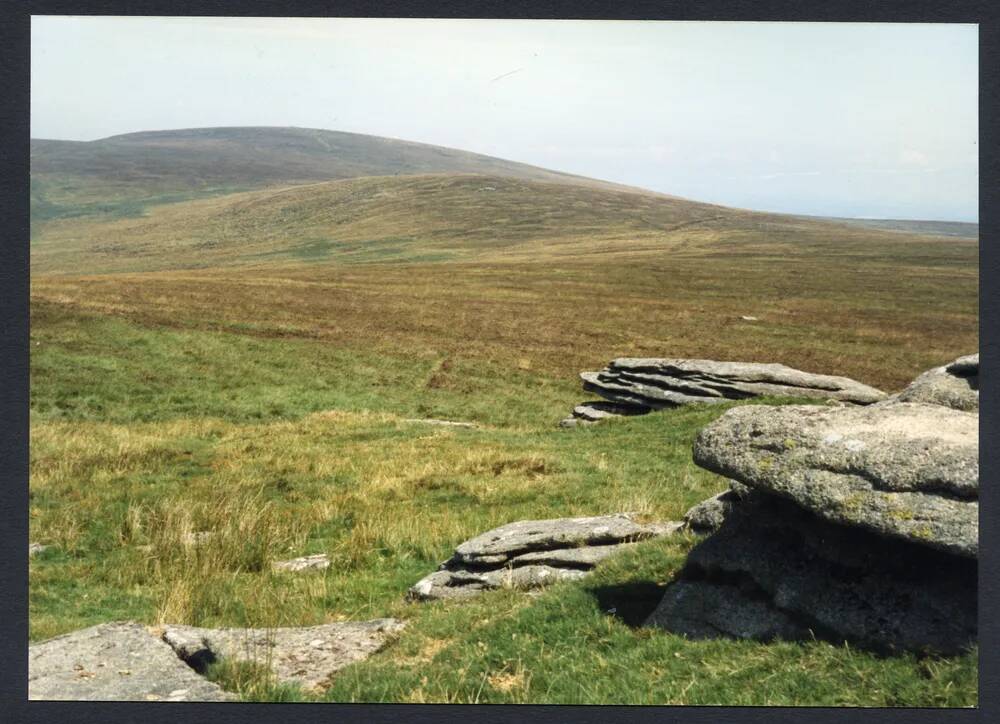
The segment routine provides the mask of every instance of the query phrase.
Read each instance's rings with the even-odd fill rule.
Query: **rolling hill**
[[[626,188],[612,183],[567,174],[461,150],[370,135],[323,130],[281,127],[234,127],[138,132],[87,142],[34,139],[30,142],[32,219],[36,224],[50,219],[94,215],[132,216],[152,205],[264,187],[360,177],[436,173],[478,173],[518,179],[578,184],[603,188]]]
[[[845,249],[924,238],[828,221],[739,210],[645,192],[475,174],[436,174],[368,177],[279,187],[157,206],[138,217],[53,220],[33,239],[33,267],[36,272],[68,273],[166,270],[269,264],[275,262],[527,261],[552,257],[647,255],[718,252],[750,243],[757,254],[787,254],[791,243],[799,255],[817,244],[837,240]]]
[[[284,261],[365,261],[472,258],[499,251],[509,253],[520,247],[568,245],[578,252],[603,247],[615,239],[629,249],[647,238],[661,239],[684,230],[742,226],[747,213],[650,194],[492,176],[447,174],[369,177],[275,188],[154,207],[141,217],[60,220],[49,223],[33,242],[33,262],[37,271],[139,271]]]
[[[281,176],[332,173],[367,173],[379,164],[406,165],[374,152],[367,161],[344,150],[319,153],[315,147],[347,137],[353,152],[386,139],[281,129],[207,130],[136,134],[107,143],[149,149],[162,143],[161,153],[135,153],[132,166],[114,155],[79,163],[80,188],[102,204],[114,204],[103,185],[114,178],[137,194],[153,178],[173,184],[198,179],[267,187],[210,196],[202,185],[189,198],[116,213],[49,219],[35,227],[31,245],[32,303],[53,303],[162,324],[243,330],[262,335],[320,337],[346,344],[470,353],[567,375],[612,356],[637,353],[728,358],[739,348],[741,358],[784,362],[820,372],[841,372],[874,382],[898,382],[975,337],[978,240],[814,218],[740,210],[557,174],[492,159],[509,173],[411,173],[324,180],[276,181]],[[206,167],[206,159],[228,155],[235,170]],[[731,322],[762,314],[770,320],[759,328]],[[428,159],[426,146],[402,143],[399,147]],[[447,158],[477,161],[475,155],[439,149]],[[884,362],[887,344],[900,356],[893,366]],[[33,171],[43,180],[53,167],[38,162]],[[202,158],[192,147],[226,149]],[[543,178],[515,178],[530,172]]]
[[[841,239],[846,245],[891,243],[928,236],[943,239],[976,239],[977,224],[851,220],[761,213],[703,203],[450,148],[353,133],[284,127],[240,127],[138,132],[88,142],[31,140],[32,265],[35,273],[142,271],[302,261],[431,261],[499,258],[525,260],[549,255],[679,253],[703,246],[750,241],[780,254],[782,245],[791,241],[803,252],[818,240]]]

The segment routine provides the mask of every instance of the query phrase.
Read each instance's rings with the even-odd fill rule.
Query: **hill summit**
[[[363,177],[444,173],[469,173],[606,188],[627,187],[452,148],[357,133],[289,127],[223,127],[137,132],[88,142],[31,139],[32,214],[35,221],[113,211],[131,216],[135,204],[149,205],[272,186]]]

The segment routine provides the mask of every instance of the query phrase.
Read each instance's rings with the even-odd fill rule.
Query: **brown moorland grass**
[[[32,285],[32,300],[122,317],[147,325],[222,330],[264,337],[300,337],[348,347],[477,360],[569,379],[616,356],[668,356],[779,362],[813,372],[846,375],[889,390],[898,389],[920,371],[978,347],[977,245],[970,243],[907,242],[873,249],[843,248],[835,242],[801,250],[790,243],[784,255],[753,254],[734,243],[702,254],[570,258],[523,262],[369,265],[299,264],[244,269],[36,278]]]
[[[67,219],[48,223],[32,244],[33,299],[159,325],[225,330],[255,335],[314,338],[340,345],[477,359],[567,377],[621,354],[777,361],[815,372],[843,374],[893,389],[921,370],[977,347],[978,240],[925,236],[708,205],[660,195],[476,175],[425,175],[352,179],[265,190],[160,206],[144,217],[113,220]]]
[[[908,241],[926,245],[930,238],[826,221],[732,209],[653,193],[512,179],[496,176],[443,174],[399,177],[373,177],[281,187],[156,206],[142,216],[125,218],[57,219],[44,224],[32,237],[32,262],[35,273],[102,273],[268,265],[278,262],[382,262],[469,261],[499,263],[514,260],[542,264],[588,256],[607,258],[636,256],[660,262],[682,256],[724,252],[758,258],[803,254],[834,245],[864,261]],[[954,236],[935,241],[961,243]]]

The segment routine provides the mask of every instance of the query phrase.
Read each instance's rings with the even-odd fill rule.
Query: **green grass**
[[[342,672],[325,698],[332,701],[392,701],[476,703],[516,703],[539,702],[566,704],[610,703],[696,705],[750,705],[895,706],[899,705],[962,706],[975,702],[976,656],[939,660],[905,656],[883,659],[843,646],[819,642],[766,644],[720,640],[694,641],[635,626],[633,621],[623,620],[623,608],[633,617],[649,610],[671,575],[682,565],[686,545],[666,541],[647,543],[599,568],[585,583],[557,586],[533,601],[512,593],[498,593],[460,608],[440,606],[423,612],[387,654]]]
[[[695,642],[638,626],[695,541],[690,536],[648,543],[601,566],[592,577],[534,595],[495,592],[475,601],[423,604],[404,601],[405,590],[447,557],[457,543],[488,528],[517,519],[636,511],[645,519],[678,519],[689,506],[725,487],[725,481],[692,465],[689,446],[698,430],[723,410],[682,409],[568,431],[554,425],[582,396],[574,380],[472,360],[366,353],[320,340],[263,338],[231,331],[172,330],[68,310],[64,305],[35,304],[32,325],[31,539],[55,544],[30,562],[30,637],[34,641],[102,621],[128,619],[210,626],[312,625],[337,620],[397,616],[410,623],[400,639],[372,658],[343,670],[323,698],[333,701],[754,704],[973,705],[977,702],[976,653],[947,659],[887,658],[821,642],[762,644],[728,641]],[[248,700],[298,700],[316,697],[276,684],[255,667],[230,666],[210,674]],[[330,570],[310,575],[272,574],[269,560],[320,552],[332,557]],[[411,416],[474,420],[478,429],[441,428],[403,421]],[[193,546],[185,536],[196,531],[214,531],[208,543]]]
[[[209,680],[218,684],[225,690],[236,693],[242,701],[282,703],[303,701],[308,700],[297,686],[275,682],[273,673],[265,664],[252,661],[239,661],[224,660],[210,664],[204,674]]]
[[[913,262],[923,253],[934,258],[962,256],[968,259],[978,239],[922,236],[812,219],[732,209],[646,192],[497,176],[432,174],[357,178],[274,187],[213,197],[208,186],[179,190],[196,200],[152,206],[141,218],[126,218],[129,207],[115,217],[49,219],[33,236],[33,270],[60,274],[161,271],[191,268],[247,267],[284,258],[303,262],[404,260],[415,261],[430,257],[493,264],[514,260],[559,263],[589,256],[592,262],[615,265],[625,257],[655,265],[669,258],[699,256],[781,261],[790,255],[806,261],[804,252],[836,250],[860,263],[876,260],[888,251],[902,252]],[[90,202],[80,197],[87,185],[71,191],[63,180],[64,201],[46,192],[69,209],[110,198],[116,203],[149,205],[170,198],[164,189],[109,188]],[[56,187],[56,182],[36,174],[35,186]]]
[[[550,379],[469,359],[443,357],[430,353],[418,356],[376,354],[298,338],[272,339],[229,333],[163,330],[153,331],[117,318],[68,312],[61,306],[38,304],[33,308],[31,333],[32,417],[47,420],[88,420],[122,424],[186,418],[218,418],[233,422],[291,419],[326,410],[391,412],[402,417],[449,418],[505,426],[529,419],[532,424],[555,423],[568,412],[582,394],[575,379]]]

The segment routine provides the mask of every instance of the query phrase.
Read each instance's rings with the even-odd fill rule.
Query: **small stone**
[[[274,571],[297,572],[316,570],[324,570],[330,567],[330,561],[327,555],[325,553],[291,559],[284,561],[273,562],[272,567]]]
[[[196,531],[183,534],[182,539],[182,543],[187,546],[198,546],[208,543],[216,535],[214,531]]]
[[[425,419],[421,418],[415,419],[408,418],[401,421],[405,423],[422,424],[441,426],[473,429],[477,427],[477,425],[473,423],[461,421],[455,421],[435,419]]]
[[[727,490],[703,501],[689,509],[684,517],[684,521],[691,530],[697,533],[704,533],[711,532],[719,528],[725,519],[740,502],[740,496],[732,490]]]

